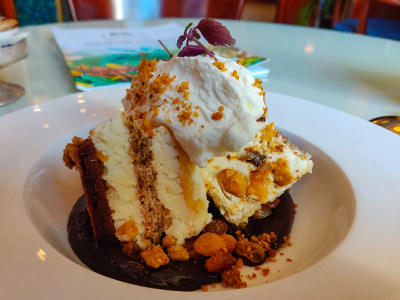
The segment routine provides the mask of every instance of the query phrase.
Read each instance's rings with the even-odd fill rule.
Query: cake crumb
[[[264,277],[265,277],[269,274],[270,270],[268,266],[267,268],[262,268],[261,270]]]
[[[250,280],[252,280],[256,278],[257,277],[256,273],[251,273],[253,274],[246,275],[246,279],[247,278]]]
[[[222,275],[222,282],[223,286],[228,287],[233,287],[237,289],[247,287],[247,283],[241,279],[241,274],[239,270],[235,268],[231,268],[222,272],[221,277]]]
[[[288,262],[292,262],[293,260],[289,258],[287,258],[286,261]]]
[[[235,266],[235,268],[239,269],[243,267],[244,265],[243,259],[242,258],[238,258],[236,261]]]
[[[201,285],[201,289],[203,292],[207,292],[208,290],[208,285]]]

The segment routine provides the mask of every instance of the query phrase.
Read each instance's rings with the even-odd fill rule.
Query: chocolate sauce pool
[[[119,243],[112,244],[99,241],[94,239],[84,196],[82,196],[74,206],[69,217],[68,226],[68,235],[70,244],[73,250],[80,260],[91,269],[100,274],[122,281],[142,286],[162,289],[186,291],[190,291],[198,289],[203,285],[221,281],[220,274],[208,272],[204,267],[204,261],[197,261],[191,260],[183,262],[179,261],[172,261],[168,264],[157,269],[149,268],[139,257],[135,258],[125,255],[121,250]],[[250,219],[246,229],[241,231],[248,235],[258,235],[273,232],[278,236],[274,249],[278,249],[282,245],[284,237],[290,234],[291,229],[294,217],[294,205],[289,193],[285,192],[280,198],[280,203],[273,211],[271,215],[262,219]],[[236,230],[232,226],[231,231]]]

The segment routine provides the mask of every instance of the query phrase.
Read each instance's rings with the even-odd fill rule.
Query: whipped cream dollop
[[[247,143],[254,138],[256,133],[264,123],[256,121],[265,114],[265,94],[262,88],[260,80],[254,79],[247,68],[232,60],[217,57],[217,61],[208,56],[180,57],[175,57],[164,61],[143,61],[138,68],[138,73],[134,78],[122,102],[126,113],[137,119],[144,120],[144,126],[155,127],[163,124],[172,131],[177,141],[193,162],[201,167],[205,167],[209,158],[225,155],[230,152],[238,151]]]

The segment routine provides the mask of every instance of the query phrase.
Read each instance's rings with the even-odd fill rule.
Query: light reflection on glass
[[[45,253],[43,249],[39,249],[36,253],[36,254],[41,261],[45,261],[46,257],[47,254]]]
[[[48,129],[50,127],[49,124],[43,124],[42,127]]]
[[[41,107],[40,106],[36,104],[36,105],[33,106],[33,112],[38,112],[42,111]]]
[[[309,54],[312,54],[314,51],[314,45],[310,45],[312,44],[308,45],[304,48],[304,51]]]
[[[97,113],[94,113],[90,116],[92,117],[96,117],[97,115]]]
[[[84,95],[80,94],[76,96],[79,98],[82,98],[83,96]]]
[[[80,99],[79,98],[78,103],[83,104],[81,103],[85,103],[85,100],[84,99]]]
[[[80,108],[80,113],[84,114],[85,112],[86,114],[86,108],[82,108],[81,110]]]

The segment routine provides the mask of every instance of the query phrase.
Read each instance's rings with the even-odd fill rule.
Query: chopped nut
[[[270,170],[265,168],[260,168],[262,169],[258,169],[251,172],[249,178],[250,183],[247,189],[247,194],[254,196],[260,201],[265,199],[268,197],[269,191],[268,184],[269,180]]]
[[[219,182],[222,187],[226,192],[231,194],[237,197],[243,198],[246,194],[247,185],[248,185],[247,179],[245,175],[236,170],[232,169],[223,169],[217,176]]]
[[[225,66],[225,63],[220,61],[214,61],[213,64],[216,67],[221,71],[223,72],[228,70],[227,69]]]
[[[212,120],[217,121],[221,120],[223,117],[223,113],[221,112],[216,112],[212,114],[211,117]]]
[[[174,237],[170,235],[166,235],[162,240],[162,247],[167,248],[171,247],[171,246],[175,245],[176,241]]]
[[[124,241],[125,242],[133,240],[137,236],[138,232],[138,230],[136,224],[134,220],[129,220],[124,223],[117,229],[115,234],[120,241]]]
[[[160,245],[156,245],[149,248],[141,252],[140,255],[148,266],[153,268],[157,268],[163,265],[164,265],[168,264],[170,260],[163,250]]]
[[[173,260],[184,261],[188,261],[189,259],[189,253],[183,246],[173,245],[174,246],[170,246],[167,251],[168,253],[169,258]]]
[[[278,130],[274,128],[274,123],[271,123],[267,125],[262,129],[260,138],[263,142],[267,142],[271,140],[278,132]]]
[[[279,158],[276,162],[275,165],[275,169],[274,167],[273,174],[274,174],[276,183],[282,186],[289,184],[293,181],[293,177],[290,171],[290,169],[289,164],[287,160],[283,158]]]

